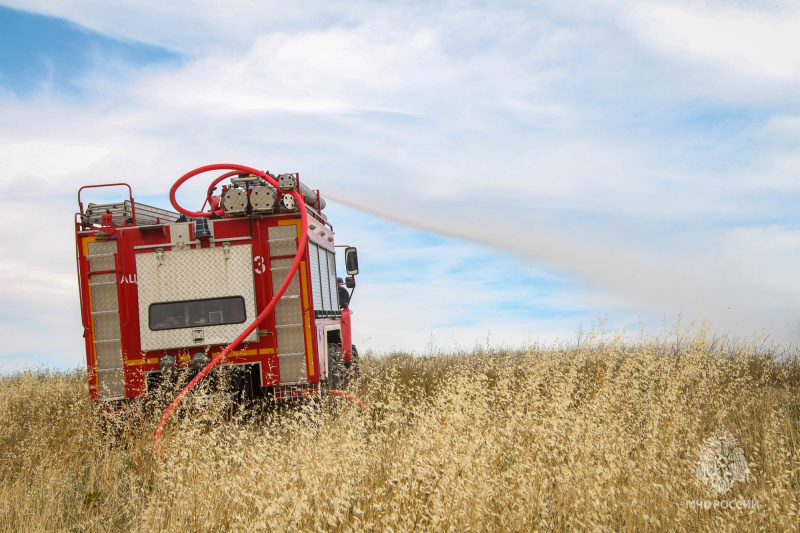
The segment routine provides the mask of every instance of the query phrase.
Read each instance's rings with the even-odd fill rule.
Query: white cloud
[[[39,177],[52,182],[59,178],[84,170],[99,161],[111,152],[110,148],[103,146],[92,146],[60,143],[43,140],[36,140],[31,142],[0,144],[0,184],[7,184],[23,176],[32,176]]]
[[[281,7],[270,14],[270,30],[258,27],[266,16],[262,8],[212,3],[184,11],[161,4],[129,3],[115,8],[77,1],[70,10],[57,3],[38,3],[42,10],[73,12],[75,19],[120,34],[117,20],[132,12],[129,33],[158,43],[167,39],[163,26],[175,26],[175,42],[198,55],[173,72],[146,72],[124,86],[104,77],[91,106],[63,105],[55,99],[0,104],[0,138],[40,144],[1,173],[2,179],[25,172],[53,179],[52,191],[69,195],[88,182],[130,181],[136,195],[164,195],[176,177],[201,164],[228,161],[283,171],[299,171],[303,180],[332,198],[404,224],[500,247],[571,280],[553,293],[537,294],[537,280],[527,280],[530,300],[555,310],[572,310],[582,317],[611,310],[624,325],[639,311],[653,326],[664,311],[711,319],[747,334],[764,326],[786,339],[786,320],[800,315],[792,267],[800,261],[790,221],[779,225],[765,218],[794,216],[792,211],[758,195],[797,193],[797,127],[783,96],[774,97],[774,121],[717,132],[718,117],[693,116],[702,105],[729,101],[716,82],[694,74],[697,64],[769,84],[792,84],[798,46],[758,67],[775,42],[753,43],[771,28],[788,40],[793,18],[777,21],[763,14],[748,22],[740,12],[641,3],[624,22],[640,39],[633,44],[609,16],[567,14],[553,5],[524,9],[425,8],[424,12],[371,5],[366,11],[341,3],[343,21],[310,10],[304,26],[295,8]],[[574,331],[573,318],[547,320],[503,314],[503,306],[514,301],[515,281],[493,284],[448,278],[444,267],[418,279],[359,286],[355,320],[373,347],[424,346],[432,331],[438,340],[482,338],[486,331],[515,343],[531,333],[549,337]],[[48,272],[68,273],[75,269],[70,252],[62,242],[57,254],[38,237],[9,243],[26,250],[26,264],[56,260]],[[365,250],[393,251],[385,236],[368,225],[343,237]],[[476,326],[444,327],[442,319],[478,305],[490,310]],[[425,250],[418,261],[447,265],[455,250]],[[4,227],[38,210],[27,204],[0,215]],[[231,37],[205,30],[221,31],[235,16],[244,20]],[[181,199],[200,198],[200,180],[183,189]],[[741,91],[736,104],[749,110],[751,96]],[[748,47],[731,42],[731,31],[739,31]],[[473,270],[490,277],[491,265]],[[66,225],[73,205],[59,215]],[[764,93],[751,100],[763,107]],[[60,228],[58,241],[70,240]],[[48,218],[47,228],[61,224]]]
[[[740,75],[798,81],[800,77],[800,12],[796,9],[782,9],[764,4],[752,4],[747,7],[732,7],[729,3],[697,4],[654,2],[645,2],[631,6],[627,4],[620,8],[626,10],[633,6],[630,27],[647,43],[677,57],[682,61],[694,61],[708,68],[736,73]]]
[[[456,74],[441,53],[431,32],[427,30],[382,32],[380,28],[367,26],[349,30],[337,29],[300,34],[273,34],[256,38],[245,54],[224,49],[191,63],[177,75],[168,73],[144,79],[132,89],[135,96],[147,101],[155,94],[159,104],[167,108],[199,110],[203,113],[223,114],[232,112],[351,113],[365,110],[391,112],[417,112],[389,96],[428,89],[440,83],[451,83]]]
[[[78,290],[76,275],[72,272],[64,272],[59,268],[50,268],[20,255],[5,255],[0,265],[0,299],[3,303],[3,309],[0,313],[0,336],[3,340],[0,350],[0,362],[14,362],[17,354],[36,354],[40,361],[47,361],[58,366],[75,366],[85,361],[79,305],[77,299]]]

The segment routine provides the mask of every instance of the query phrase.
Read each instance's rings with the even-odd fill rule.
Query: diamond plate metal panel
[[[121,346],[121,342],[103,342],[95,344],[97,359],[97,369],[106,369],[121,368],[123,364]]]
[[[297,226],[292,225],[286,226],[274,226],[269,228],[269,248],[271,257],[280,256],[294,255],[297,250],[296,240],[297,236]]]
[[[117,240],[98,240],[87,243],[88,251],[89,256],[101,254],[115,253],[117,250]]]
[[[294,259],[286,258],[284,259],[273,259],[271,263],[272,284],[273,294],[277,293],[278,290],[284,281],[291,265]],[[286,296],[294,296],[300,294],[299,274],[296,272],[287,290],[284,294]]]
[[[109,270],[115,270],[115,265],[114,256],[104,254],[114,254],[117,250],[117,241],[99,241],[89,242],[87,246],[89,261],[89,268],[90,272]],[[103,256],[93,258],[91,256]]]
[[[108,399],[124,397],[125,393],[124,371],[121,369],[110,369],[106,370],[97,370],[98,380],[98,391],[101,399]]]
[[[271,211],[275,206],[277,199],[277,195],[274,189],[270,187],[252,187],[250,198],[250,203],[254,211],[258,212],[261,211]]]
[[[279,360],[279,364],[280,384],[307,382],[307,372],[304,354],[295,356],[281,357]]]
[[[275,316],[275,321],[276,325],[296,324],[301,324],[303,319],[302,316],[302,306],[299,298],[293,298],[291,299],[283,299],[279,301],[274,310]]]
[[[283,354],[292,354],[302,352],[305,356],[304,333],[304,329],[301,325],[296,327],[277,328],[277,342],[278,354],[279,358]]]
[[[293,224],[284,225],[274,226],[269,227],[269,240],[278,239],[282,239],[297,238],[297,225]]]
[[[136,256],[139,303],[139,314],[142,350],[151,350],[230,343],[256,318],[255,306],[252,248],[250,244],[230,246],[230,258],[226,260],[222,247],[166,251],[163,255],[163,265],[158,265],[156,253],[141,253]],[[241,295],[245,301],[246,321],[240,324],[211,325],[203,324],[180,329],[153,331],[149,329],[148,318],[149,306],[154,303],[224,297]],[[196,329],[203,329],[203,340],[194,342],[192,332]],[[258,340],[258,334],[256,330],[244,340],[253,343]]]
[[[108,313],[110,314],[93,315],[94,325],[95,340],[120,339],[120,325],[118,313]]]
[[[90,285],[92,301],[92,311],[118,311],[118,301],[116,279],[116,274],[112,273],[95,275],[90,277]]]

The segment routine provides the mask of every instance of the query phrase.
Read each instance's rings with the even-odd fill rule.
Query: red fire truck
[[[210,165],[187,174],[173,186],[170,196],[175,212],[135,203],[130,185],[119,183],[83,186],[78,193],[80,212],[76,214],[76,249],[90,394],[94,400],[119,402],[142,397],[160,382],[181,374],[196,375],[217,363],[228,366],[233,386],[248,397],[266,396],[280,403],[317,394],[323,386],[336,387],[357,370],[358,354],[352,343],[349,303],[358,270],[357,251],[352,247],[344,247],[345,282],[337,276],[334,229],[323,212],[326,201],[300,181],[297,173],[276,175],[237,165]],[[208,170],[229,170],[211,182],[205,203],[198,213],[179,206],[174,193],[183,181]],[[127,187],[122,202],[83,204],[82,194],[94,187]]]

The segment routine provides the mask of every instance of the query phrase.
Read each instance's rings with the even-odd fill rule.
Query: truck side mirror
[[[359,273],[358,264],[357,251],[355,247],[347,247],[345,250],[345,257],[346,271],[348,275],[356,275]]]
[[[356,284],[355,277],[353,276],[348,276],[345,281],[345,287],[352,289],[355,288]]]

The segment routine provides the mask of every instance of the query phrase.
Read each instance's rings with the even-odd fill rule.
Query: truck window
[[[148,320],[150,330],[154,331],[212,325],[236,324],[245,322],[246,318],[245,303],[244,298],[240,296],[184,301],[156,303],[150,305]]]

